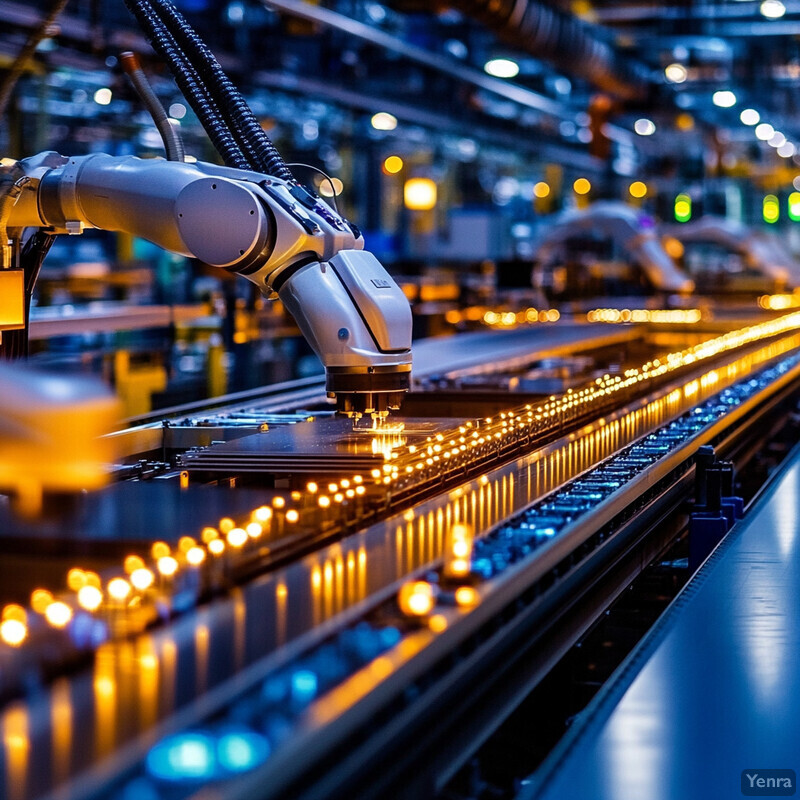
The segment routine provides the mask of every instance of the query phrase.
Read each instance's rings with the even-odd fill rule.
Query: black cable
[[[242,169],[250,169],[249,162],[228,128],[222,115],[199,76],[161,20],[145,0],[125,0],[126,7],[136,18],[154,49],[163,57],[170,67],[178,86],[195,112],[209,137],[227,166]]]
[[[177,9],[167,0],[149,0],[150,4],[160,15],[162,20],[191,61],[215,101],[225,116],[230,128],[245,152],[251,155],[253,169],[288,181],[293,179],[291,171],[241,94],[225,73],[218,61],[205,43]]]

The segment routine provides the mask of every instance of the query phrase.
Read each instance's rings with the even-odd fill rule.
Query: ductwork
[[[621,54],[605,40],[600,30],[575,18],[534,0],[446,0],[447,5],[479,20],[509,44],[553,65],[568,74],[585,79],[603,91],[624,100],[645,100],[650,89],[649,70],[644,64]]]

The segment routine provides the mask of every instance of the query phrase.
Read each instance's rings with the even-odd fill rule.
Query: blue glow
[[[152,777],[166,781],[176,782],[206,780],[213,777],[217,770],[214,739],[205,734],[195,732],[175,735],[164,740],[153,747],[148,754],[146,760],[147,771]]]
[[[224,734],[219,738],[217,746],[217,756],[220,766],[230,772],[242,772],[253,769],[266,761],[270,752],[269,743],[265,737],[251,730]]]
[[[315,697],[318,687],[318,680],[316,674],[309,670],[298,670],[291,677],[292,695],[295,700],[302,702],[309,702]]]

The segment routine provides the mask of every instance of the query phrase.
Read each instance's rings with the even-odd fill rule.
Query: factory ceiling
[[[262,115],[293,131],[295,139],[317,142],[313,123],[324,131],[357,127],[378,111],[388,112],[417,140],[449,137],[452,150],[467,160],[474,148],[488,152],[510,151],[543,161],[560,161],[601,172],[610,160],[618,174],[632,174],[646,164],[651,170],[710,151],[727,164],[761,164],[764,171],[795,167],[792,158],[800,141],[800,113],[795,95],[800,75],[800,0],[778,0],[661,4],[610,0],[562,2],[451,0],[445,2],[348,0],[308,3],[303,0],[176,0]],[[150,50],[120,0],[70,0],[55,36],[45,40],[37,55],[38,70],[68,70],[57,80],[70,85],[71,97],[83,98],[78,72],[88,70],[115,90],[115,98],[132,100],[114,63],[121,49]],[[0,65],[9,63],[52,0],[0,3]],[[104,109],[60,97],[64,117],[108,119],[114,109],[129,116],[129,108],[113,104]],[[148,65],[156,74],[157,89],[180,99],[160,66],[153,57]],[[41,101],[32,81],[19,92],[23,109]]]

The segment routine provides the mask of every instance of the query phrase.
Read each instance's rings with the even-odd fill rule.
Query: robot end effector
[[[102,155],[68,158],[49,153],[19,162],[31,179],[12,212],[9,227],[39,226],[65,233],[79,233],[86,227],[131,233],[169,250],[239,274],[256,283],[264,294],[277,294],[324,365],[328,395],[336,397],[338,409],[348,414],[383,413],[398,406],[411,381],[411,313],[406,297],[375,257],[364,249],[360,231],[296,183],[256,173],[201,163],[194,164]]]

